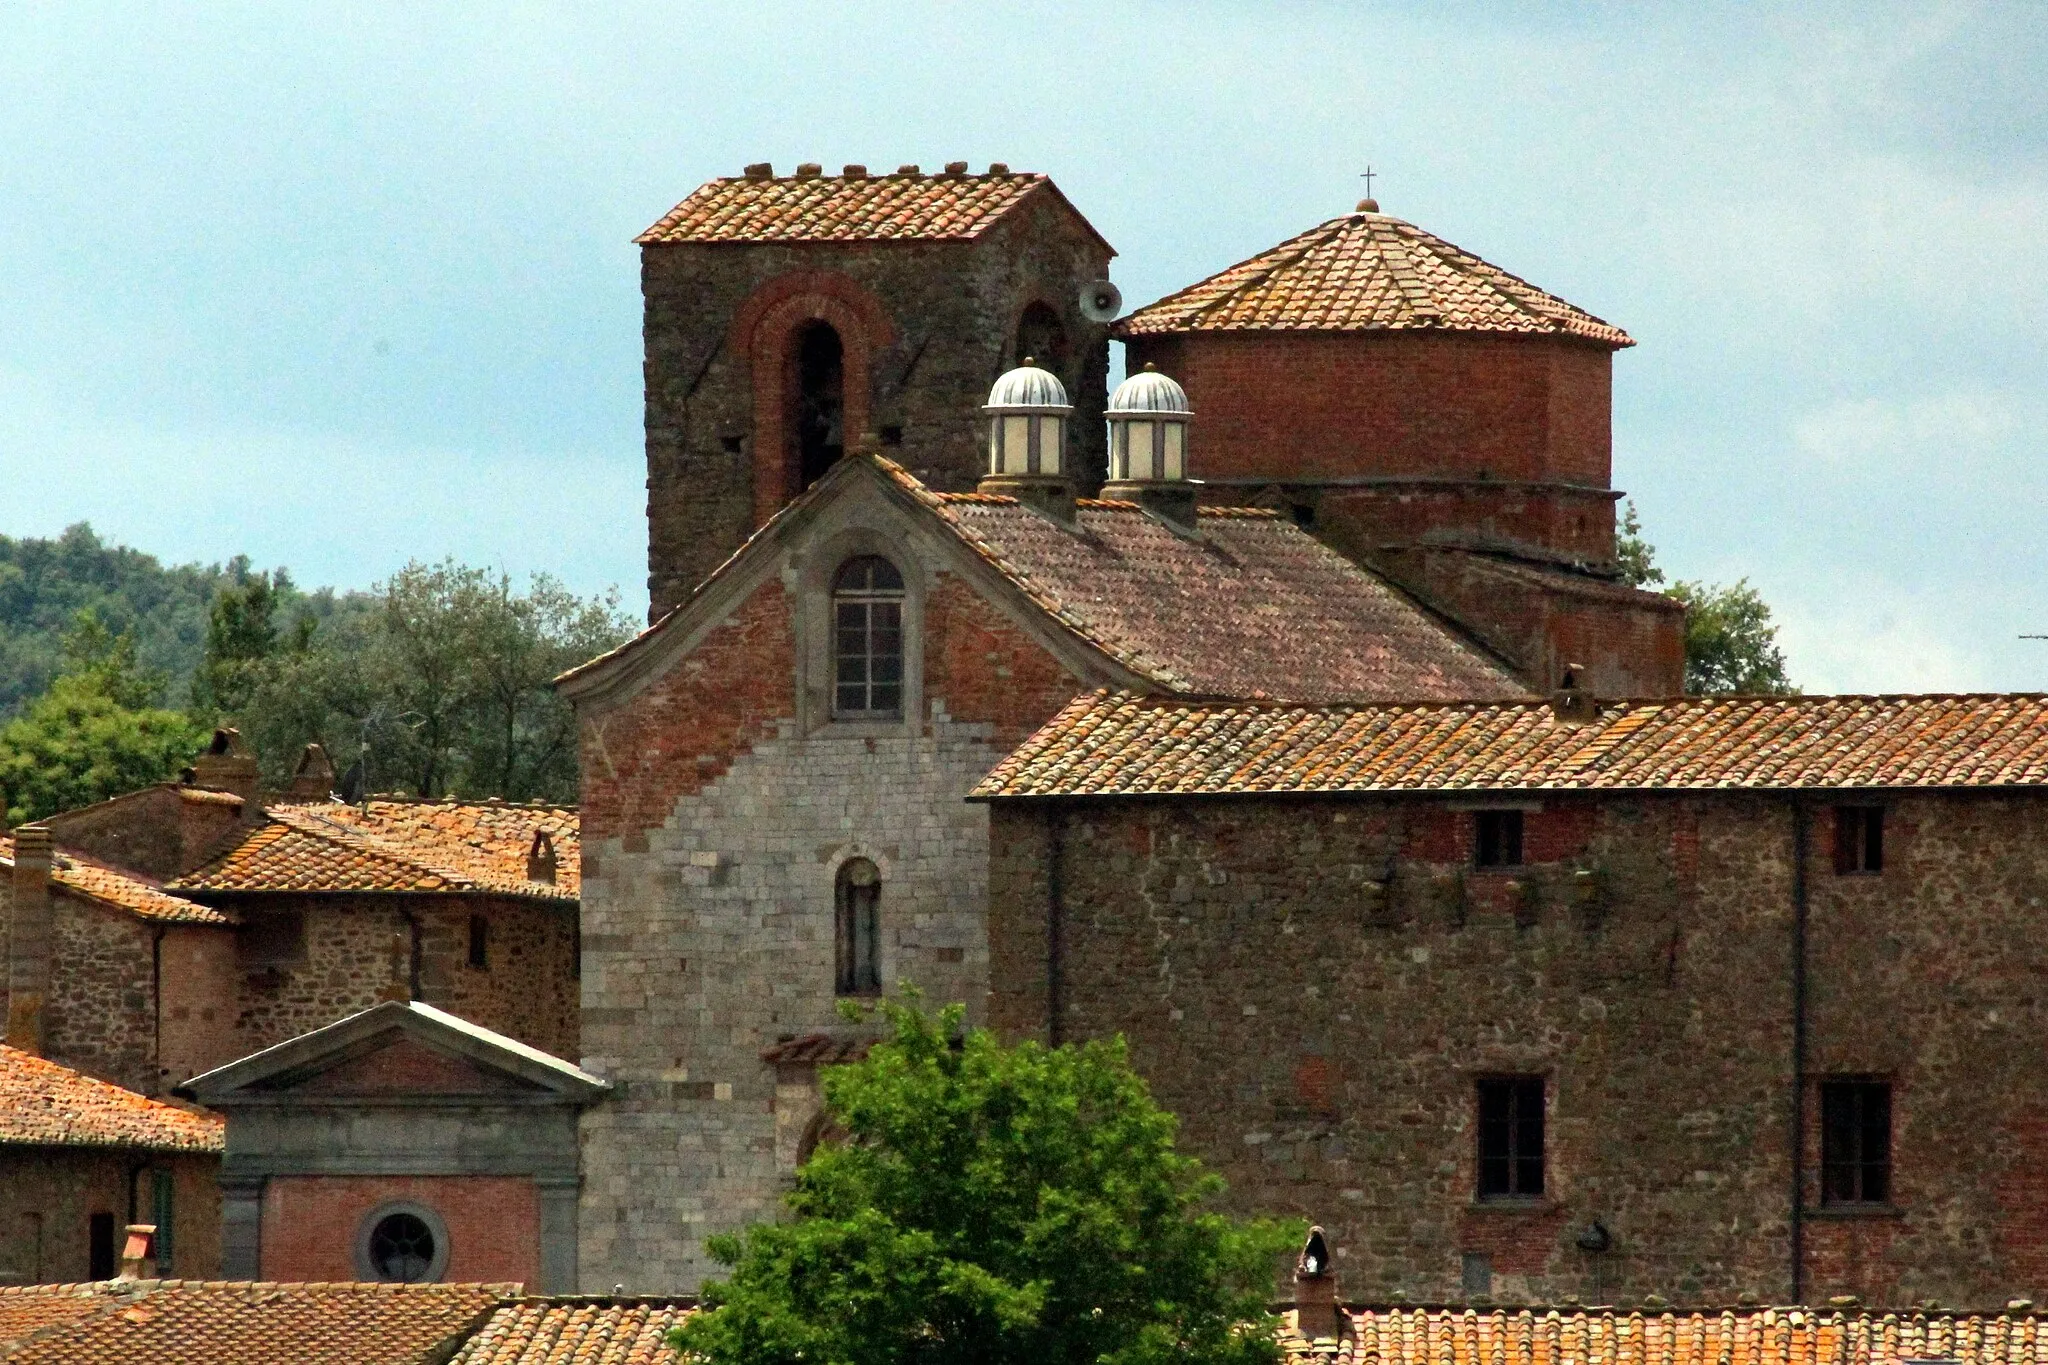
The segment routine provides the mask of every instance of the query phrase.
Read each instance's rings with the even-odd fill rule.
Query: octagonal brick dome
[[[1046,410],[1071,411],[1071,406],[1064,387],[1056,376],[1029,363],[1028,358],[1026,363],[1001,375],[991,388],[985,407],[990,410],[1001,409]]]
[[[1112,414],[1125,413],[1188,414],[1192,411],[1186,393],[1179,383],[1148,365],[1145,369],[1127,378],[1116,389],[1109,400],[1108,411]]]

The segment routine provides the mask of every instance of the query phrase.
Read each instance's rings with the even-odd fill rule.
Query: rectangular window
[[[114,1215],[110,1212],[94,1212],[89,1219],[88,1278],[95,1281],[110,1280],[114,1277],[116,1268],[115,1227]]]
[[[1544,1194],[1544,1124],[1545,1080],[1539,1076],[1486,1078],[1477,1082],[1478,1118],[1478,1196],[1481,1200],[1535,1198]]]
[[[1839,806],[1834,809],[1834,842],[1835,870],[1838,875],[1881,873],[1883,865],[1884,811],[1882,807],[1864,806]]]
[[[1475,812],[1475,864],[1480,867],[1519,866],[1523,861],[1523,812],[1519,810]]]
[[[243,966],[250,969],[285,966],[302,963],[306,956],[304,916],[297,911],[245,913],[245,921],[237,932],[237,949]]]
[[[1888,1082],[1863,1080],[1824,1081],[1820,1087],[1822,1140],[1821,1193],[1822,1204],[1884,1204],[1890,1200],[1891,1144],[1891,1087]]]
[[[470,968],[485,969],[488,963],[488,921],[483,915],[473,915],[469,917],[467,962]]]
[[[175,1203],[174,1198],[174,1172],[164,1169],[152,1171],[152,1219],[157,1229],[154,1241],[156,1272],[159,1278],[171,1278],[175,1273],[173,1268]]]

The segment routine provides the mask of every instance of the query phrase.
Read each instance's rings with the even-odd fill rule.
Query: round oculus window
[[[360,1224],[355,1249],[358,1272],[367,1280],[397,1283],[420,1283],[440,1280],[448,1261],[449,1241],[445,1223],[429,1208],[408,1201],[384,1204],[371,1211]]]

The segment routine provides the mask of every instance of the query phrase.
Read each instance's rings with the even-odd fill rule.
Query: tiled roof
[[[2048,1326],[2033,1312],[1990,1314],[1899,1312],[1767,1307],[1705,1311],[1566,1309],[1365,1308],[1344,1310],[1348,1325],[1342,1340],[1310,1344],[1289,1330],[1282,1339],[1293,1362],[1326,1361],[1346,1365],[1568,1365],[1572,1362],[1598,1362],[1602,1365],[1893,1365],[1906,1358],[1954,1359],[1965,1365],[2048,1365]]]
[[[115,1147],[155,1151],[222,1152],[224,1122],[216,1115],[179,1108],[80,1073],[27,1052],[0,1043],[0,1145],[18,1146]]]
[[[664,1335],[696,1309],[694,1299],[557,1298],[528,1300],[501,1306],[451,1360],[450,1365],[674,1365],[679,1357],[665,1344]]]
[[[1999,788],[2048,786],[2048,696],[2033,694],[1691,698],[1611,703],[1590,724],[1562,723],[1547,704],[1324,707],[1192,704],[1099,692],[1074,701],[996,767],[975,791],[978,797],[1464,790]]]
[[[969,240],[982,234],[1041,187],[1057,197],[1058,191],[1042,173],[975,175],[891,174],[855,177],[822,175],[766,178],[720,178],[703,185],[637,238],[638,243],[812,241]]]
[[[1115,325],[1112,334],[1123,337],[1192,331],[1319,331],[1424,330],[1563,335],[1621,348],[1635,344],[1622,330],[1401,219],[1378,213],[1359,212],[1330,220],[1264,252],[1130,314]]]
[[[832,1065],[863,1060],[874,1045],[875,1039],[842,1037],[824,1033],[813,1033],[781,1041],[763,1050],[759,1059],[766,1064]]]
[[[1284,518],[1256,509],[1203,509],[1199,540],[1178,534],[1129,502],[1081,500],[1075,533],[1009,499],[985,496],[965,499],[932,493],[900,467],[880,461],[900,485],[931,507],[945,525],[1067,628],[1161,688],[1192,695],[1284,698],[1296,701],[1527,698],[1527,689],[1481,649],[1440,624],[1386,581],[1356,566]]]
[[[337,802],[271,806],[264,821],[217,858],[169,883],[175,889],[202,892],[479,892],[570,901],[579,895],[578,816],[572,808],[487,802],[423,801],[378,798],[359,806]],[[527,878],[528,859],[537,831],[546,831],[556,852],[556,880],[552,883]]]
[[[518,1284],[387,1284],[146,1281],[0,1288],[0,1332],[0,1356],[10,1365],[222,1365],[439,1365],[496,1307],[520,1292]]]
[[[53,853],[51,881],[62,889],[111,908],[130,912],[143,919],[164,923],[231,925],[240,922],[233,914],[167,893],[154,882],[132,872],[118,871],[73,852],[58,850]],[[0,835],[0,867],[11,869],[13,865],[13,837]]]

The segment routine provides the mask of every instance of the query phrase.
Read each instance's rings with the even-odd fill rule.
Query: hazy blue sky
[[[697,184],[753,160],[937,164],[957,157],[1047,171],[1121,252],[1112,273],[1139,304],[1351,207],[1370,161],[1382,205],[1628,328],[1641,345],[1616,357],[1616,472],[1675,574],[1756,582],[1780,611],[1796,678],[1812,690],[2048,688],[2047,628],[2048,434],[2048,5],[1835,6],[911,3],[175,5],[68,1],[0,9],[0,532],[49,535],[75,519],[174,561],[248,553],[311,584],[366,585],[414,556],[551,570],[586,592],[615,583],[644,607],[636,233]]]

